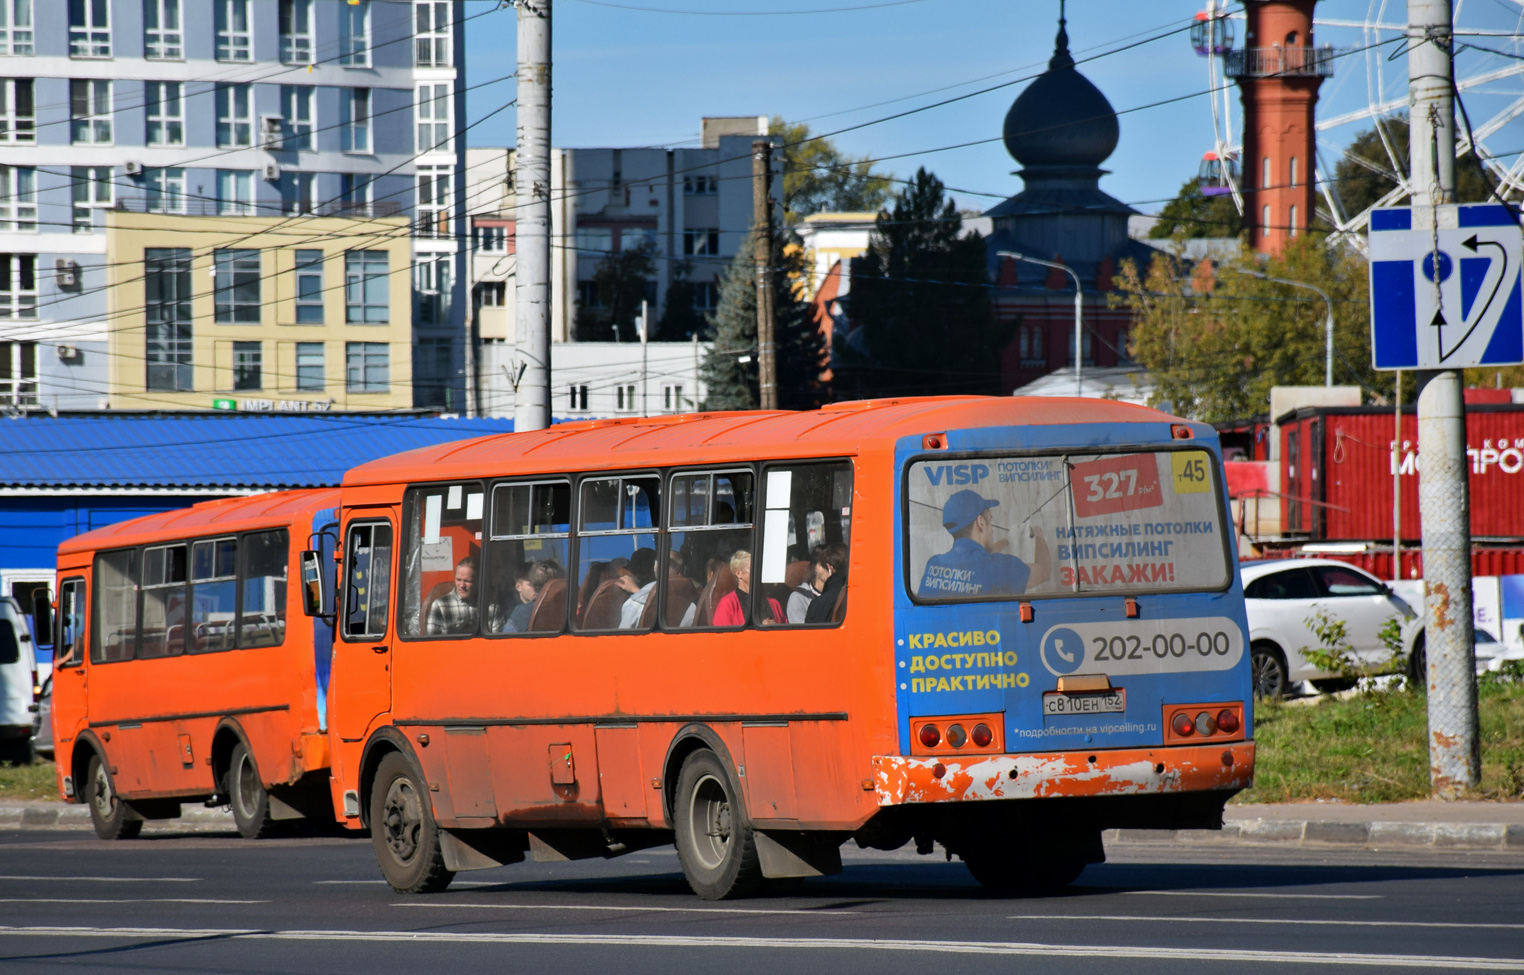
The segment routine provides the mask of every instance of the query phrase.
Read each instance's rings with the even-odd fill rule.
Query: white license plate
[[[1071,693],[1048,692],[1043,695],[1043,709],[1045,715],[1071,715],[1125,712],[1125,689],[1115,689],[1107,692],[1075,694]]]

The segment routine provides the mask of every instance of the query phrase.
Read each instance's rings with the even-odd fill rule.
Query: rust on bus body
[[[960,761],[896,756],[874,756],[873,761],[875,788],[880,806],[943,801],[1148,794],[1247,788],[1253,781],[1254,742],[1234,742],[1215,745],[1097,751],[1089,755],[1077,752],[1006,755]]]

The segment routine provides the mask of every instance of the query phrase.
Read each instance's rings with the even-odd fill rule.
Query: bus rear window
[[[1201,449],[1150,452],[1006,457],[938,458],[912,464],[907,482],[908,586],[920,602],[958,602],[1026,596],[1216,590],[1228,585],[1228,551],[1212,455]]]

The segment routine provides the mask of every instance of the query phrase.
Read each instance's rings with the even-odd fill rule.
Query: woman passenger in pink
[[[725,595],[715,607],[712,624],[717,627],[733,627],[750,625],[753,621],[750,593],[751,575],[751,554],[745,549],[735,551],[729,562],[737,583],[737,589]],[[776,599],[768,597],[762,606],[763,617],[755,621],[760,625],[770,625],[784,619],[782,608]]]

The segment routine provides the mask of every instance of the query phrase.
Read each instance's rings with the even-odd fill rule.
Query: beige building
[[[153,410],[206,408],[285,412],[406,409],[414,405],[412,355],[412,241],[406,217],[304,217],[298,224],[283,216],[188,216],[112,209],[105,216],[109,310],[107,318],[111,409]]]

